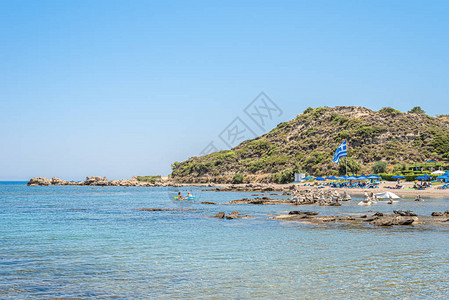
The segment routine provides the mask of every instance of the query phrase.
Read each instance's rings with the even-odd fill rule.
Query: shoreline
[[[135,175],[132,179],[113,180],[109,180],[105,177],[94,176],[86,177],[86,181],[69,181],[56,178],[48,179],[44,177],[34,177],[26,184],[29,186],[56,186],[61,185],[66,186],[70,185],[75,186],[98,186],[102,187],[111,186],[116,186],[129,187],[133,186],[140,187],[184,187],[189,186],[215,188],[206,191],[225,192],[256,192],[260,193],[281,192],[288,196],[292,190],[302,191],[303,190],[320,189],[325,191],[329,190],[336,191],[340,193],[348,192],[350,194],[363,194],[367,192],[379,193],[388,192],[392,192],[401,197],[415,197],[419,195],[422,197],[432,198],[449,197],[449,189],[438,189],[438,186],[433,186],[423,190],[412,189],[414,182],[408,182],[400,183],[404,187],[400,189],[393,189],[387,188],[395,185],[395,182],[381,182],[377,188],[332,188],[328,186],[304,186],[304,183],[274,184],[275,183],[263,184],[256,183],[254,184],[226,184],[204,183],[178,183],[167,180],[160,180],[152,183],[150,182],[139,181]]]

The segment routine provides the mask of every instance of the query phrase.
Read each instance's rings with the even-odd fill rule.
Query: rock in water
[[[237,211],[235,211],[225,216],[227,220],[228,219],[235,219],[239,218],[241,214]]]
[[[394,210],[393,213],[402,216],[417,216],[417,214],[410,210]]]
[[[397,224],[400,225],[409,225],[413,223],[414,221],[414,219],[409,217],[398,217],[397,220]]]
[[[222,220],[225,216],[225,213],[224,212],[220,212],[216,215],[214,216],[217,218],[221,218]]]
[[[319,213],[320,212],[306,211],[290,211],[289,214],[292,215],[297,214],[312,215],[318,215]]]
[[[375,226],[393,226],[394,224],[393,219],[391,218],[379,218],[369,223]]]

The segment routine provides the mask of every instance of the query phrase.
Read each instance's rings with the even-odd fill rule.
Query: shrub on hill
[[[385,173],[387,170],[388,163],[384,161],[377,161],[372,165],[371,169],[374,174]]]
[[[233,183],[238,184],[239,184],[243,183],[244,177],[245,176],[239,173],[238,173],[234,175],[233,179]]]
[[[294,173],[293,169],[288,169],[281,172],[282,173],[277,173],[273,175],[273,177],[272,181],[276,183],[282,184],[289,183],[294,181]]]
[[[425,111],[419,106],[415,106],[417,107],[413,107],[410,111],[409,109],[408,113],[414,113],[425,114]]]
[[[385,107],[380,110],[379,109],[379,113],[386,115],[397,115],[402,113],[400,111],[390,107]]]

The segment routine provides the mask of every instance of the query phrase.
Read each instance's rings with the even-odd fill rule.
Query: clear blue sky
[[[265,91],[285,112],[279,121],[290,120],[309,106],[357,105],[377,109],[387,105],[405,111],[419,104],[431,115],[448,113],[449,77],[449,3],[445,1],[153,1],[109,1],[0,1],[0,124],[1,128],[0,165],[0,180],[25,180],[34,176],[59,177],[67,179],[82,179],[87,175],[100,175],[116,179],[148,174],[169,174],[171,162],[197,155],[261,91]]]

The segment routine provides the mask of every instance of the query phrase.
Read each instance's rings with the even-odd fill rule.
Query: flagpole
[[[346,177],[348,175],[347,168],[347,156],[346,159]]]
[[[346,177],[348,174],[347,169],[347,165],[348,157],[347,155],[345,160],[346,164]],[[346,149],[348,153],[348,145],[346,140]]]

